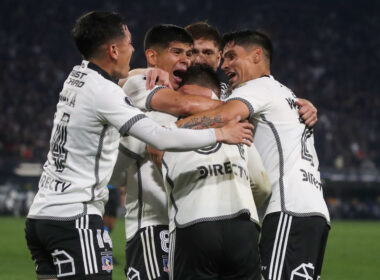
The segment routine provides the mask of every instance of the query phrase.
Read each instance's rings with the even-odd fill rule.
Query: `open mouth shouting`
[[[176,84],[179,85],[182,81],[187,70],[186,68],[181,68],[183,69],[177,69],[173,71],[173,79]]]
[[[235,72],[228,71],[227,73],[226,71],[226,76],[228,77],[229,83],[232,85],[235,81],[236,83],[237,76]]]

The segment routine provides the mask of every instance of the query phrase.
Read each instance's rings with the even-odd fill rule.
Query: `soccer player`
[[[256,156],[254,151],[244,145],[222,145],[218,144],[191,152],[175,153],[165,153],[162,168],[167,194],[169,198],[170,259],[169,263],[171,279],[256,279],[261,280],[258,242],[259,230],[258,217],[252,193],[253,174],[260,158]],[[217,75],[212,68],[200,64],[189,68],[183,80],[184,85],[189,84],[195,84],[211,88],[219,97],[220,83]],[[267,180],[261,195],[264,201],[270,195],[270,184]]]
[[[91,12],[82,16],[77,20],[73,29],[73,36],[76,44],[84,59],[80,65],[75,66],[64,83],[57,106],[50,144],[50,150],[39,183],[39,189],[30,208],[26,222],[26,240],[36,266],[37,279],[112,279],[112,244],[104,228],[102,217],[105,202],[108,197],[107,185],[115,162],[120,135],[132,135],[154,146],[164,149],[183,150],[199,148],[213,144],[217,141],[248,143],[251,138],[251,128],[244,124],[232,123],[221,130],[185,130],[164,128],[144,115],[141,111],[133,106],[117,83],[117,79],[125,77],[129,70],[129,62],[134,49],[131,43],[131,35],[123,19],[118,14],[110,12]]]
[[[113,177],[117,178],[117,174],[122,174],[120,170],[127,169],[126,190],[126,236],[127,240],[126,255],[126,268],[127,276],[132,277],[138,273],[142,279],[167,277],[167,269],[166,265],[168,248],[160,246],[168,242],[168,230],[167,201],[161,174],[146,152],[146,145],[131,137],[127,137],[122,139]],[[169,73],[169,79],[173,86],[174,90],[161,86],[157,86],[151,90],[146,90],[145,75],[132,75],[124,85],[124,89],[136,107],[145,111],[155,110],[146,114],[165,125],[176,120],[176,116],[184,116],[221,105],[220,101],[210,100],[211,91],[207,88],[208,98],[192,95],[185,95],[176,91],[182,82],[182,78],[191,62],[192,38],[184,29],[177,26],[163,24],[154,26],[145,35],[145,50],[148,66],[162,69]],[[152,256],[152,259],[144,258],[144,254]],[[168,113],[164,114],[153,111],[158,111]]]
[[[313,130],[307,126],[299,117],[296,97],[292,91],[274,79],[270,71],[270,67],[272,56],[272,44],[269,38],[260,32],[247,30],[224,35],[225,46],[223,53],[224,60],[222,68],[229,78],[233,91],[225,104],[213,110],[199,114],[180,121],[179,124],[185,127],[208,127],[210,123],[222,123],[237,116],[255,122],[255,146],[260,154],[272,185],[272,195],[264,217],[260,246],[262,265],[262,272],[265,279],[294,279],[301,275],[308,279],[318,279],[320,275],[329,228],[329,214],[323,196],[322,186],[320,178],[318,158],[314,146]],[[308,123],[313,124],[315,119]]]
[[[126,185],[126,214],[125,221],[127,243],[126,250],[126,275],[131,278],[138,274],[141,279],[168,279],[167,267],[169,234],[168,228],[167,200],[161,173],[151,161],[149,155],[145,152],[146,144],[129,136],[121,140],[118,157],[112,177],[116,181],[122,181],[116,177],[128,172],[125,180],[118,186]],[[163,125],[176,122],[178,116],[190,114],[218,106],[222,102],[199,96],[183,94],[164,86],[156,86],[150,90],[146,89],[146,77],[142,75],[135,75],[129,77],[123,88],[135,106],[145,111],[155,110],[146,114]],[[178,89],[183,76],[190,64],[193,41],[191,37],[183,28],[172,25],[161,24],[152,27],[145,36],[144,45],[148,66],[165,70],[169,75],[169,80],[174,89]]]
[[[222,38],[218,30],[206,22],[200,21],[202,22],[197,22],[187,25],[185,28],[191,35],[194,41],[192,60],[192,64],[204,64],[208,65],[214,69],[214,72],[218,70],[220,64],[222,52]],[[220,99],[223,100],[228,96],[228,90],[229,86],[225,83],[221,81],[220,86],[221,90]]]

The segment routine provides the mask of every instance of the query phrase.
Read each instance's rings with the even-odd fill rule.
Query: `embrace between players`
[[[183,28],[165,24],[153,26],[145,35],[144,48],[149,69],[135,70],[128,76],[130,59],[134,50],[131,44],[131,35],[124,20],[114,12],[90,12],[77,20],[73,30],[74,39],[84,59],[65,82],[57,106],[48,157],[39,185],[39,190],[30,209],[26,223],[26,240],[36,265],[38,279],[112,279],[112,242],[103,227],[102,216],[108,196],[107,184],[117,187],[126,185],[126,276],[130,279],[283,279],[319,279],[329,227],[329,214],[323,198],[312,127],[317,120],[315,108],[308,101],[298,100],[292,91],[274,79],[270,72],[273,44],[265,34],[251,30],[228,33],[221,38],[217,30],[203,21]],[[229,87],[219,81],[216,71],[223,56],[221,67],[229,79]],[[120,89],[116,81],[128,77]],[[260,231],[258,209],[263,219]],[[168,150],[163,155],[159,150]]]

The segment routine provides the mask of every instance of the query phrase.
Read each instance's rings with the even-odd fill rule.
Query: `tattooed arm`
[[[211,127],[220,127],[224,126],[227,122],[240,116],[241,120],[246,120],[249,116],[249,110],[246,104],[241,101],[237,100],[231,100],[220,106],[212,110],[207,111],[190,116],[184,119],[182,119],[176,122],[178,127],[198,129],[206,128]]]

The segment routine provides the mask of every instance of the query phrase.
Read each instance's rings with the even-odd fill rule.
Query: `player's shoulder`
[[[123,91],[127,93],[130,91],[135,91],[141,88],[145,89],[146,79],[145,75],[139,74],[131,76],[130,76],[124,84],[122,88],[123,88]]]

